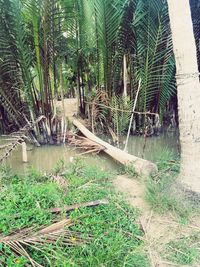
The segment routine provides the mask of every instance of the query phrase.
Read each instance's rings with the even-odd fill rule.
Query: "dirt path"
[[[176,239],[176,238],[191,234],[196,230],[200,230],[200,218],[191,218],[189,224],[185,225],[181,225],[172,214],[162,215],[158,214],[151,210],[150,206],[146,203],[144,199],[145,193],[145,186],[140,182],[135,179],[129,177],[125,175],[119,175],[113,182],[116,189],[123,194],[126,201],[131,205],[140,209],[142,213],[139,219],[140,224],[145,233],[145,238],[148,248],[148,252],[152,267],[177,267],[175,266],[183,267],[183,265],[174,264],[165,260],[161,258],[161,255],[164,251],[165,245],[172,240]],[[199,267],[200,265],[196,265],[192,267]]]
[[[68,117],[74,117],[72,116],[77,115],[78,109],[78,99],[76,98],[65,98],[64,101],[64,108],[65,116]],[[56,101],[56,108],[58,108],[62,113],[63,108],[62,105],[62,101]]]
[[[152,267],[186,267],[187,265],[182,265],[174,264],[170,262],[166,262],[166,260],[162,259],[161,254],[164,252],[165,246],[170,241],[182,236],[189,235],[194,231],[200,230],[200,218],[191,218],[190,222],[186,225],[181,225],[177,220],[172,214],[160,215],[152,210],[148,204],[144,199],[145,193],[145,187],[142,183],[135,179],[129,177],[125,175],[119,175],[113,182],[116,189],[123,194],[126,201],[131,205],[140,209],[141,211],[141,215],[139,219],[139,223],[144,231],[145,233],[145,239],[147,244],[147,248]],[[65,115],[70,118],[77,114],[78,106],[78,101],[75,97],[70,99],[64,99],[64,103]],[[62,111],[62,101],[57,101],[57,107]],[[195,267],[200,267],[200,265],[196,265]]]

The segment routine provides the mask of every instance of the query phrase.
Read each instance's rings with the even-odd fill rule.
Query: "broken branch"
[[[92,207],[100,205],[108,204],[110,202],[106,199],[101,199],[103,200],[99,200],[87,202],[78,204],[74,204],[69,206],[65,206],[60,208],[53,208],[49,210],[52,213],[59,213],[63,211],[67,212],[84,207]]]

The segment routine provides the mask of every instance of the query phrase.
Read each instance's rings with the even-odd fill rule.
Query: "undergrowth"
[[[200,246],[200,236],[198,231],[198,233],[196,232],[189,236],[184,236],[171,241],[167,244],[166,245],[164,256],[166,259],[181,265],[189,265],[193,266],[200,263],[200,256],[199,252]]]
[[[111,188],[111,174],[110,174],[99,168],[87,165],[79,160],[67,167],[61,162],[57,166],[53,171],[61,176],[68,181],[68,188],[67,193],[63,190],[54,182],[49,181],[48,175],[39,173],[32,169],[24,176],[13,175],[8,171],[4,169],[0,171],[0,184],[1,182],[0,197],[1,204],[0,213],[0,227],[1,237],[26,227],[32,227],[36,228],[42,225],[50,225],[55,219],[60,220],[67,216],[75,223],[69,228],[72,233],[77,233],[81,239],[87,241],[73,246],[66,245],[61,247],[58,242],[56,246],[56,250],[52,251],[51,244],[46,249],[46,253],[42,254],[39,250],[33,249],[28,251],[32,258],[38,262],[41,266],[68,267],[72,266],[91,267],[105,266],[112,267],[122,266],[139,267],[148,267],[149,263],[145,251],[142,239],[143,233],[136,222],[138,211],[128,206]],[[109,200],[109,204],[77,209],[67,213],[62,213],[59,215],[52,215],[48,210],[53,207],[62,207],[66,205],[107,198]],[[0,242],[0,265],[11,267],[18,266],[22,267],[27,266],[27,260],[25,256],[15,254],[11,251],[6,251],[6,249]],[[7,253],[8,257],[5,256],[5,250]]]
[[[181,223],[185,223],[192,211],[193,213],[195,208],[191,204],[189,200],[185,197],[181,187],[180,182],[177,182],[177,179],[179,172],[180,163],[179,158],[176,157],[168,151],[164,150],[163,154],[160,155],[160,159],[157,163],[158,169],[158,174],[154,175],[147,179],[146,186],[147,184],[146,191],[146,199],[153,209],[159,212],[163,213],[167,211],[174,213],[174,215],[179,217]]]

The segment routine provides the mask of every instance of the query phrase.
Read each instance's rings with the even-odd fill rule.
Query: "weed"
[[[20,178],[17,180],[13,180],[12,184],[3,190],[2,191],[0,197],[1,204],[0,213],[0,230],[4,233],[8,233],[11,231],[22,228],[26,226],[31,226],[34,224],[38,224],[38,225],[50,222],[52,218],[51,214],[46,211],[47,209],[56,206],[62,206],[62,193],[58,187],[58,186],[52,183],[48,182],[42,184],[38,183],[34,184],[29,184],[27,180],[20,180]]]
[[[171,211],[175,213],[174,214],[179,216],[182,222],[186,221],[193,208],[191,204],[185,198],[183,193],[180,188],[176,180],[179,172],[179,162],[177,158],[173,158],[171,154],[165,151],[161,158],[160,162],[158,164],[159,172],[155,175],[151,177],[147,180],[146,195],[146,199],[155,210],[159,212]]]
[[[40,264],[46,266],[66,267],[77,266],[88,267],[98,266],[119,267],[123,266],[140,267],[148,267],[149,263],[144,249],[144,245],[141,237],[143,234],[136,222],[138,212],[124,203],[121,197],[115,194],[111,188],[111,174],[93,166],[88,166],[78,158],[67,170],[62,166],[62,174],[68,183],[68,194],[66,195],[55,183],[48,181],[47,175],[43,175],[32,169],[24,177],[13,176],[9,183],[2,191],[0,198],[1,203],[0,216],[0,228],[3,234],[7,234],[15,230],[34,225],[34,227],[50,224],[54,218],[47,210],[52,207],[60,207],[71,204],[105,198],[109,199],[109,204],[100,206],[93,208],[82,208],[67,214],[76,224],[70,227],[70,231],[79,233],[80,238],[86,239],[90,238],[88,242],[78,246],[72,246],[60,247],[58,242],[56,251],[49,245],[44,256],[40,251],[28,251],[32,258],[36,260]],[[23,267],[27,265],[24,258],[20,258],[10,252],[9,257],[6,261],[7,266],[18,266]],[[13,216],[17,213],[17,217]]]
[[[137,177],[137,172],[136,174],[135,168],[133,164],[129,163],[130,164],[125,165],[124,169],[125,173],[129,175],[131,177]]]
[[[199,263],[200,260],[199,249],[200,248],[199,243],[200,239],[199,234],[194,234],[188,237],[183,237],[173,241],[170,241],[166,246],[165,257],[169,260],[176,263],[180,264],[184,264],[191,265]]]
[[[172,153],[172,151],[171,151],[166,148],[165,147],[160,155],[159,153],[159,157],[157,161],[158,170],[161,172],[168,170],[172,171],[176,173],[180,172],[179,171],[180,164],[179,163],[179,158]]]
[[[152,208],[159,212],[164,213],[162,212],[170,211],[179,216],[181,220],[187,219],[190,214],[192,210],[192,206],[189,203],[184,197],[181,191],[179,191],[177,187],[174,184],[174,178],[170,176],[166,175],[164,176],[163,176],[161,180],[157,181],[153,180],[154,179],[149,179],[147,183],[146,196],[146,200],[151,204]]]
[[[65,169],[65,163],[63,159],[59,160],[53,170],[55,174],[63,172]]]

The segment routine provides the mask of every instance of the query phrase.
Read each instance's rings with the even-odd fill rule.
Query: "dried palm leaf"
[[[102,145],[98,144],[87,138],[82,136],[78,136],[77,134],[73,133],[69,132],[71,133],[68,133],[67,137],[69,144],[84,150],[86,150],[86,152],[80,154],[93,153],[98,153],[104,150],[105,149]]]
[[[46,119],[46,117],[44,116],[40,116],[34,123],[30,123],[29,120],[26,125],[18,131],[11,134],[10,137],[12,137],[11,142],[2,146],[1,145],[1,149],[4,149],[4,151],[0,158],[0,163],[4,161],[3,160],[10,156],[11,152],[15,150],[18,146],[19,145],[27,139],[30,141],[30,138],[26,136],[29,132],[34,126],[34,125],[38,123],[42,120]],[[37,142],[36,139],[35,142]]]
[[[34,267],[44,267],[39,263],[34,259],[33,259],[29,251],[30,249],[39,252],[48,259],[51,258],[56,258],[55,249],[59,246],[61,247],[72,246],[80,244],[83,242],[78,233],[72,232],[67,228],[74,223],[69,219],[65,219],[55,223],[47,227],[43,227],[36,231],[33,227],[31,228],[26,228],[19,231],[11,234],[7,236],[0,236],[0,244],[8,248],[13,252],[16,257],[22,256],[26,258],[27,262]],[[7,251],[2,248],[0,251],[0,256],[5,256]],[[48,252],[48,247],[50,244],[52,249],[51,253]]]
[[[96,200],[88,202],[74,204],[69,206],[65,206],[61,208],[57,207],[59,208],[51,208],[49,211],[52,213],[59,213],[63,211],[67,212],[72,211],[72,210],[81,208],[86,207],[95,207],[99,205],[105,205],[109,203],[110,202],[106,199],[99,199],[101,200]]]

